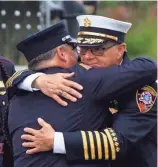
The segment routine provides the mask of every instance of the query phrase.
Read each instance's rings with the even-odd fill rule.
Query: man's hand
[[[82,98],[82,95],[78,92],[75,90],[82,90],[83,88],[81,85],[75,82],[66,79],[71,77],[75,74],[73,73],[56,73],[58,74],[42,75],[40,76],[33,82],[32,87],[40,89],[44,94],[54,99],[55,101],[64,106],[67,106],[68,104],[68,103],[60,98],[61,96],[73,102],[76,102],[77,100],[77,98]]]
[[[39,152],[49,151],[52,150],[54,142],[54,132],[55,132],[53,128],[52,128],[50,124],[46,123],[43,119],[39,118],[38,117],[38,122],[41,126],[42,128],[40,130],[36,130],[31,128],[25,128],[24,131],[29,134],[25,134],[20,137],[24,140],[26,140],[29,142],[25,142],[21,144],[23,145],[21,146],[31,148],[25,152],[27,153],[25,154],[33,154]]]

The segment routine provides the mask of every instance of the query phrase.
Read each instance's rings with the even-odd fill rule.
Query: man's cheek
[[[87,64],[87,60],[82,57],[81,60],[82,63]]]

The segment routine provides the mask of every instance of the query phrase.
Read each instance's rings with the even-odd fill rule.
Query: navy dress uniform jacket
[[[4,162],[4,157],[6,157],[5,155],[8,153],[6,148],[4,144],[4,137],[2,123],[3,118],[4,114],[8,101],[8,92],[5,86],[5,83],[3,75],[4,75],[2,70],[0,68],[0,167],[6,166],[9,164],[3,164]],[[14,64],[9,60],[1,56],[0,55],[0,60],[3,65],[5,69],[8,74],[8,76],[12,76],[15,71]]]
[[[70,103],[68,107],[64,108],[58,104],[50,98],[43,95],[40,91],[32,93],[24,91],[25,92],[20,91],[12,100],[10,104],[9,111],[8,123],[10,134],[12,138],[13,147],[14,153],[14,163],[15,167],[20,167],[37,166],[41,167],[50,166],[60,167],[71,166],[79,167],[77,166],[105,166],[105,160],[103,164],[100,162],[93,162],[78,164],[76,160],[75,163],[68,164],[65,155],[56,155],[51,152],[40,153],[33,155],[26,155],[25,153],[26,149],[22,147],[21,135],[25,132],[23,132],[24,127],[40,128],[37,124],[37,118],[41,117],[53,126],[57,131],[68,132],[73,132],[81,129],[85,131],[89,130],[101,130],[102,127],[105,126],[105,122],[108,123],[108,101],[118,97],[122,94],[124,94],[131,89],[136,89],[136,88],[149,83],[149,81],[154,82],[156,78],[156,64],[152,61],[146,58],[137,58],[131,62],[121,66],[115,66],[104,69],[91,69],[87,70],[84,65],[75,65],[72,69],[50,68],[43,70],[44,73],[49,74],[66,72],[75,72],[76,76],[71,79],[83,85],[84,89],[82,93],[84,98],[78,100],[77,103]],[[22,80],[24,75],[22,73],[21,77],[18,76],[14,78],[13,76],[8,82],[10,86],[15,86]],[[83,150],[83,145],[80,145],[75,151],[79,153],[80,157],[85,157],[82,154],[85,148],[86,144],[85,144]],[[70,159],[77,158],[71,154],[72,150],[68,148],[68,158],[70,155]],[[82,139],[86,142],[86,134],[85,134],[78,140]],[[99,132],[93,132],[96,133],[96,140],[99,136]],[[131,87],[125,90],[123,88],[128,86]],[[84,153],[86,159],[90,158]],[[98,152],[98,157],[102,156]],[[106,166],[109,166],[107,161]],[[122,80],[125,82],[118,82]],[[97,143],[99,148],[101,146]],[[86,151],[91,151],[87,149]]]
[[[126,97],[122,96],[118,102],[119,113],[114,116],[113,128],[117,130],[117,134],[119,135],[120,141],[124,146],[120,152],[125,156],[122,156],[113,162],[113,167],[121,166],[124,167],[156,167],[157,165],[157,95],[158,97],[157,90],[157,84],[155,81],[153,84],[144,86],[136,91],[131,91]],[[124,62],[125,63],[130,61],[127,57]]]
[[[157,97],[157,86],[156,82],[151,82],[151,84],[142,87],[136,90],[131,89],[126,95],[121,96],[116,100],[112,101],[112,108],[109,104],[109,110],[113,115],[113,121],[112,126],[108,128],[107,124],[105,123],[106,128],[100,131],[91,131],[69,132],[65,132],[64,137],[66,149],[66,153],[67,159],[72,161],[77,160],[115,160],[110,164],[114,167],[122,166],[120,167],[156,167],[157,147]],[[128,57],[125,57],[123,63],[124,65],[130,61]]]

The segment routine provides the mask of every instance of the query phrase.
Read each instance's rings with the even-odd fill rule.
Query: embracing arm
[[[157,67],[155,62],[150,59],[143,57],[139,57],[123,65],[118,66],[114,66],[103,69],[92,69],[88,71],[89,75],[87,73],[87,77],[89,77],[89,84],[93,85],[92,93],[92,97],[93,97],[98,100],[103,99],[107,100],[111,100],[116,98],[123,94],[124,94],[132,90],[135,90],[140,87],[147,84],[151,84],[156,80],[157,76]]]
[[[12,77],[9,78],[6,84],[6,85],[8,88],[15,87],[19,89],[21,89],[29,91],[36,91],[40,89],[44,94],[52,98],[60,104],[64,106],[67,106],[68,104],[67,102],[63,100],[60,96],[64,97],[64,98],[69,100],[73,102],[77,102],[77,98],[81,98],[83,96],[77,91],[83,89],[81,85],[72,81],[66,79],[71,77],[75,74],[73,73],[60,73],[48,75],[41,73],[36,73],[32,71],[28,70],[23,70],[25,71],[19,71],[13,74]]]
[[[134,95],[133,99],[130,100],[130,106],[126,105],[127,107],[119,111],[113,116],[115,117],[113,122],[112,127],[107,128],[102,131],[89,131],[67,132],[63,133],[65,143],[66,153],[68,160],[97,160],[101,159],[108,160],[114,160],[126,154],[130,148],[140,141],[144,140],[148,141],[148,136],[154,142],[156,143],[156,139],[157,111],[157,97],[158,95],[156,89],[157,85],[155,83],[151,86],[145,86],[137,90]]]
[[[31,128],[25,128],[24,130],[27,134],[22,135],[22,139],[30,141],[28,142],[24,142],[23,146],[28,148],[33,147],[25,152],[28,154],[33,154],[38,152],[49,151],[53,149],[54,153],[66,154],[67,159],[71,161],[78,160],[113,160],[117,159],[121,156],[125,155],[131,147],[142,139],[147,140],[149,135],[156,144],[156,133],[157,133],[156,129],[157,115],[156,94],[153,92],[153,102],[152,102],[148,112],[144,112],[139,110],[139,105],[132,109],[131,111],[125,110],[118,113],[113,123],[112,127],[106,128],[101,131],[87,131],[65,132],[63,133],[55,132],[53,128],[47,123],[44,120],[38,119],[38,121],[42,128],[40,130],[36,130]]]
[[[66,151],[67,160],[114,160],[126,154],[130,148],[144,138],[147,142],[149,135],[151,139],[152,137],[152,141],[156,143],[156,133],[157,111],[157,101],[156,103],[157,93],[154,91],[151,92],[153,93],[149,92],[152,97],[152,102],[149,109],[145,111],[141,109],[143,108],[137,109],[143,104],[138,101],[138,106],[130,110],[119,111],[116,116],[113,123],[112,127],[104,129],[103,131],[89,131],[67,132],[63,133]]]
[[[130,62],[124,65],[111,67],[102,69],[92,69],[87,72],[87,76],[89,84],[94,85],[92,91],[92,97],[99,99],[105,98],[106,100],[110,100],[130,91],[131,89],[135,89],[142,86],[142,85],[151,83],[155,81],[157,74],[157,70],[155,62],[150,59],[143,57],[137,58]],[[34,83],[29,85],[33,87],[38,88],[46,95],[52,98],[60,104],[66,106],[68,103],[62,100],[59,95],[73,102],[77,100],[76,98],[80,98],[83,96],[75,90],[83,90],[82,86],[72,81],[66,80],[74,75],[74,74],[61,74],[44,75],[37,77],[37,79],[25,83]],[[26,78],[26,73],[28,77],[29,76],[26,71],[20,75],[16,75],[16,77],[12,77],[9,81],[10,85],[8,86],[16,86]],[[23,89],[28,90],[28,86],[24,86]]]

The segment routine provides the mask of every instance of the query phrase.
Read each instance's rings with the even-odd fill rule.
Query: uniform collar
[[[122,65],[129,62],[130,61],[131,61],[129,57],[128,56],[127,52],[125,52],[122,60],[120,64],[121,65]]]

